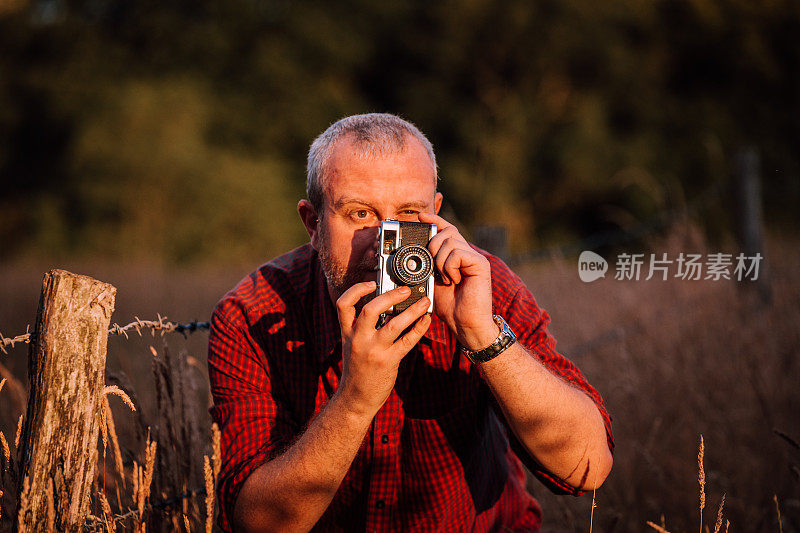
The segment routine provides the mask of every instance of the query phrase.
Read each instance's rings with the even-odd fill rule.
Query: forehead
[[[406,135],[404,149],[390,149],[379,151],[362,148],[349,137],[342,138],[334,144],[325,165],[325,187],[327,199],[333,203],[343,196],[357,196],[369,200],[382,201],[420,199],[429,199],[436,193],[436,178],[432,161],[423,145],[414,136]]]

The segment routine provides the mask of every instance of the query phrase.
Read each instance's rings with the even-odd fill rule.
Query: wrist
[[[463,352],[472,363],[481,364],[490,361],[498,356],[516,342],[517,338],[505,320],[500,315],[495,315],[493,319],[500,331],[497,337],[488,345],[478,350],[471,350],[466,347],[462,347]]]
[[[478,351],[483,349],[492,344],[497,338],[501,330],[491,315],[487,320],[483,321],[479,327],[468,328],[464,328],[459,336],[459,341],[462,346],[468,350],[473,351]]]
[[[377,413],[381,406],[374,407],[372,403],[364,400],[342,381],[337,389],[331,397],[329,403],[333,403],[340,412],[349,419],[354,422],[365,422],[369,424]]]

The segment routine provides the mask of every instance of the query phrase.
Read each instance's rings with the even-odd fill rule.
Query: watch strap
[[[493,315],[494,322],[500,327],[500,333],[495,341],[487,347],[477,351],[471,351],[462,347],[462,350],[472,363],[485,363],[495,358],[516,342],[517,338],[505,320],[500,315]]]

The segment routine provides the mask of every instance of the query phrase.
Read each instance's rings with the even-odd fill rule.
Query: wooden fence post
[[[14,530],[43,531],[51,519],[55,530],[67,532],[81,531],[89,509],[90,495],[96,461],[102,392],[104,386],[108,328],[114,308],[116,289],[112,285],[62,270],[51,270],[44,277],[33,341],[29,354],[29,373],[30,391],[20,447],[19,500]]]
[[[753,147],[748,147],[740,150],[736,155],[735,164],[735,192],[737,204],[737,232],[739,241],[745,254],[752,257],[759,253],[764,258],[765,252],[763,233],[763,214],[760,169],[760,159],[758,151]],[[770,303],[772,298],[770,283],[770,274],[766,260],[762,259],[758,278],[755,282],[758,293],[763,303]]]

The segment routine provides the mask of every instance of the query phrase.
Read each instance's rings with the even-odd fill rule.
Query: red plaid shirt
[[[429,331],[401,363],[393,392],[375,417],[352,464],[331,503],[313,530],[334,531],[500,531],[537,531],[541,522],[541,507],[526,490],[522,462],[553,491],[579,495],[576,489],[542,468],[516,440],[492,394],[445,325],[434,316]],[[315,251],[307,244],[264,265],[242,281],[218,303],[212,318],[208,362],[214,405],[209,411],[221,429],[222,466],[217,485],[222,530],[230,531],[235,502],[246,478],[259,466],[285,450],[334,393],[341,375],[341,339],[338,321]],[[494,313],[504,316],[522,344],[555,373],[586,392],[594,400],[605,421],[609,446],[613,449],[610,420],[599,394],[588,384],[578,369],[555,351],[555,341],[546,328],[550,317],[540,309],[522,282],[501,260],[486,254],[491,263]]]

